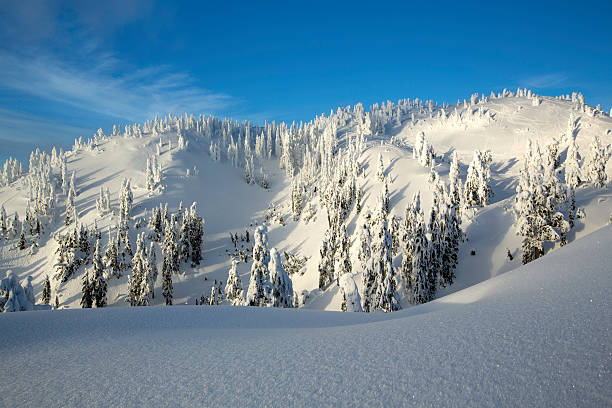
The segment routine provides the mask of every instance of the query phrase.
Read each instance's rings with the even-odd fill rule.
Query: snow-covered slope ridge
[[[95,238],[90,238],[90,253],[65,282],[53,278],[66,261],[59,258],[57,236],[70,234],[78,224],[100,232],[100,250],[103,256],[124,228],[135,252],[139,234],[148,252],[152,240],[160,274],[148,284],[156,296],[146,301],[151,305],[163,304],[163,228],[158,242],[149,221],[153,210],[166,203],[179,222],[184,213],[177,214],[181,201],[185,210],[197,201],[197,214],[204,219],[203,259],[200,263],[180,262],[180,274],[173,274],[173,304],[193,304],[210,297],[215,281],[226,283],[233,255],[239,259],[236,269],[246,296],[252,264],[252,243],[242,239],[262,225],[267,227],[268,248],[277,247],[289,271],[284,252],[295,257],[290,275],[297,305],[311,309],[340,310],[348,288],[336,285],[337,277],[321,284],[321,252],[323,240],[330,241],[330,220],[346,229],[348,251],[338,251],[333,261],[337,275],[349,259],[352,279],[342,281],[355,287],[363,302],[366,290],[361,262],[359,232],[364,223],[374,227],[380,197],[388,190],[387,228],[391,232],[403,219],[418,192],[426,230],[438,186],[450,187],[452,157],[457,157],[457,174],[462,186],[468,177],[475,150],[490,150],[490,198],[485,206],[461,204],[462,227],[466,239],[459,245],[454,284],[439,288],[433,297],[446,295],[521,266],[523,236],[516,235],[515,198],[529,138],[538,145],[545,162],[550,146],[556,146],[559,165],[554,174],[563,182],[568,148],[574,138],[583,168],[582,183],[575,190],[576,219],[565,240],[572,242],[607,224],[612,208],[611,192],[606,182],[600,187],[589,181],[586,168],[594,136],[600,139],[603,153],[609,158],[612,122],[607,114],[585,104],[580,94],[559,98],[538,96],[524,89],[485,97],[478,96],[451,106],[409,99],[372,106],[367,113],[361,104],[317,117],[308,124],[267,123],[261,126],[202,116],[166,117],[96,135],[90,142],[77,142],[71,152],[32,156],[29,174],[12,161],[3,168],[0,180],[0,204],[6,209],[7,231],[0,241],[0,275],[11,269],[22,281],[30,274],[36,299],[40,300],[46,275],[51,278],[51,304],[57,299],[60,308],[80,308],[84,275],[91,272]],[[107,305],[127,305],[131,255],[125,255],[125,269],[107,279]],[[400,250],[392,255],[397,281],[395,301],[403,309],[415,303],[406,278],[401,275],[403,256]],[[41,235],[26,229],[21,251],[20,228],[11,232],[15,211],[24,222],[28,205],[30,214],[40,211]],[[121,193],[124,179],[129,179],[133,198],[125,226],[121,227]],[[71,177],[74,173],[74,209],[66,226],[66,206],[70,201]],[[567,219],[571,210],[569,196],[556,209]],[[546,254],[561,246],[561,238],[543,243]],[[336,213],[335,205],[343,208],[341,216]],[[417,146],[422,138],[428,147]],[[379,251],[376,239],[370,245]],[[174,226],[179,237],[181,224]],[[564,224],[558,222],[557,234]]]
[[[183,307],[123,308],[15,313],[0,316],[4,337],[1,343],[0,405],[7,406],[322,406],[491,406],[604,407],[612,403],[610,323],[612,319],[610,299],[612,288],[609,247],[612,240],[612,227],[608,226],[518,269],[426,304],[389,314],[342,313],[241,307]]]

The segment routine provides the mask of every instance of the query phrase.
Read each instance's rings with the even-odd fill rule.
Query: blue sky
[[[67,144],[77,135],[90,136],[97,128],[140,121],[168,112],[210,113],[242,120],[310,120],[317,114],[341,106],[417,97],[452,103],[477,91],[488,93],[506,88],[528,87],[548,96],[579,90],[584,93],[588,104],[612,108],[612,49],[611,6],[609,2],[590,2],[588,6],[558,2],[497,3],[443,2],[290,2],[259,4],[255,2],[167,2],[150,0],[62,1],[0,0],[0,157],[10,151],[20,155],[35,145]]]

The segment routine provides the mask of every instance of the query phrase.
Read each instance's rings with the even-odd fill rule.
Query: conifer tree
[[[229,271],[227,283],[225,289],[226,295],[226,299],[230,302],[232,306],[242,305],[244,303],[243,294],[242,284],[240,278],[237,273],[237,263],[238,263],[236,259],[232,259],[232,265]]]
[[[245,302],[250,306],[264,306],[270,301],[270,277],[268,268],[269,258],[269,252],[267,246],[267,231],[265,226],[259,226],[254,235],[253,258],[253,263],[251,269],[251,274]]]
[[[599,136],[595,134],[589,147],[589,151],[584,164],[585,175],[587,180],[596,187],[603,188],[607,182],[607,175],[605,170],[607,159],[608,161],[609,156],[606,151],[607,149],[602,146]]]
[[[385,167],[383,161],[382,155],[383,154],[379,153],[378,160],[378,164],[377,171],[376,175],[380,182],[384,182],[385,178]]]
[[[191,266],[194,267],[197,265],[199,265],[202,259],[202,248],[204,231],[203,228],[204,222],[202,217],[198,216],[197,211],[197,203],[193,202],[190,208],[190,216],[189,231],[191,254]]]
[[[275,247],[270,250],[270,258],[269,267],[270,279],[272,288],[271,293],[271,305],[275,307],[291,308],[293,304],[292,297],[293,299],[293,289],[292,282],[282,265],[279,254]]]
[[[381,200],[375,220],[375,224],[372,263],[373,271],[375,278],[375,289],[372,307],[387,312],[394,311],[399,308],[399,303],[396,297],[396,281],[395,272],[392,261],[392,241],[387,222],[387,214],[385,210],[383,200]]]
[[[574,189],[579,185],[581,181],[580,168],[580,158],[578,150],[576,143],[575,136],[572,131],[570,138],[565,163],[564,161],[565,173],[565,182],[569,188]]]
[[[339,229],[339,233],[337,237],[337,248],[335,252],[334,261],[334,281],[335,279],[338,286],[339,284],[339,278],[346,273],[351,273],[352,269],[349,252],[350,248],[350,243],[347,236],[346,225],[343,224]]]
[[[44,304],[49,305],[49,304],[51,297],[51,288],[50,281],[48,275],[46,275],[43,284],[43,289],[41,298],[41,302]]]
[[[106,279],[104,275],[104,268],[102,263],[102,259],[100,254],[99,241],[98,239],[95,245],[94,252],[92,260],[92,271],[93,269],[92,284],[93,288],[92,293],[94,303],[96,307],[105,307],[107,302],[106,298],[107,288],[107,284]]]
[[[82,293],[81,304],[82,308],[91,308],[93,304],[93,294],[92,287],[91,283],[89,279],[89,274],[86,270],[83,275],[82,282]]]
[[[412,304],[417,304],[429,302],[431,291],[429,286],[430,282],[428,274],[428,241],[425,232],[424,214],[420,208],[415,214],[413,230],[412,251],[411,257],[412,261],[411,275],[409,279],[410,283]]]

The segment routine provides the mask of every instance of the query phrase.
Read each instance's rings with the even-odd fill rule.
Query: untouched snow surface
[[[528,265],[424,305],[389,314],[367,314],[237,307],[199,307],[191,306],[97,309],[0,314],[2,364],[0,402],[2,406],[358,406],[499,406],[602,407],[612,405],[612,358],[610,294],[612,290],[610,243],[612,239],[612,227],[605,227]]]

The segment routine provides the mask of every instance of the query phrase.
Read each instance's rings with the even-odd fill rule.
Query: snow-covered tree
[[[270,251],[269,271],[270,275],[270,280],[272,288],[271,293],[271,305],[274,307],[281,307],[285,308],[292,307],[293,303],[293,289],[292,282],[282,265],[279,252],[274,247]]]
[[[107,281],[104,275],[105,269],[102,262],[102,257],[100,253],[100,249],[99,240],[96,240],[92,261],[92,293],[94,305],[97,307],[102,307],[106,306]]]
[[[11,312],[28,311],[33,310],[34,305],[33,300],[33,290],[29,297],[26,291],[20,283],[16,275],[10,270],[7,273],[5,278],[0,281],[0,301],[0,310],[3,312]]]
[[[605,169],[609,156],[608,152],[609,148],[602,146],[599,136],[595,134],[589,146],[589,151],[585,159],[584,166],[584,175],[587,181],[597,187],[603,188],[607,182],[607,175]]]
[[[345,312],[362,312],[361,303],[361,299],[358,291],[357,286],[351,274],[345,274],[340,277],[340,290],[342,294],[343,300],[341,307],[341,310]]]
[[[93,286],[91,281],[89,277],[89,272],[85,271],[82,278],[82,295],[80,303],[82,308],[92,308],[93,302]]]
[[[463,191],[464,195],[464,202],[466,206],[485,206],[489,201],[492,194],[492,190],[490,186],[490,173],[491,155],[489,151],[482,153],[477,149],[474,153],[473,159],[468,168],[468,172]]]
[[[376,176],[380,182],[384,182],[385,180],[385,167],[383,161],[382,155],[383,154],[379,153],[378,160],[378,164]]]
[[[268,242],[267,237],[267,230],[265,226],[259,226],[256,230],[254,235],[253,258],[253,263],[251,269],[251,274],[245,302],[250,306],[264,306],[270,301],[270,278],[268,266],[269,260],[269,251],[267,247]]]
[[[242,284],[240,278],[237,273],[237,267],[238,261],[235,259],[232,260],[232,265],[229,271],[226,286],[225,288],[226,298],[231,304],[232,306],[236,306],[243,305],[244,302]]]
[[[339,284],[339,278],[346,273],[351,273],[352,267],[349,253],[350,247],[350,243],[347,236],[346,225],[343,224],[339,229],[338,235],[336,241],[337,248],[334,255],[334,275],[333,279]]]
[[[48,305],[50,301],[51,297],[51,288],[50,281],[48,275],[46,275],[43,284],[43,289],[41,297],[41,302],[44,304]]]
[[[575,189],[579,185],[581,181],[580,157],[576,143],[575,136],[572,131],[569,140],[569,145],[567,151],[566,159],[564,163],[565,173],[565,182],[571,189]]]

